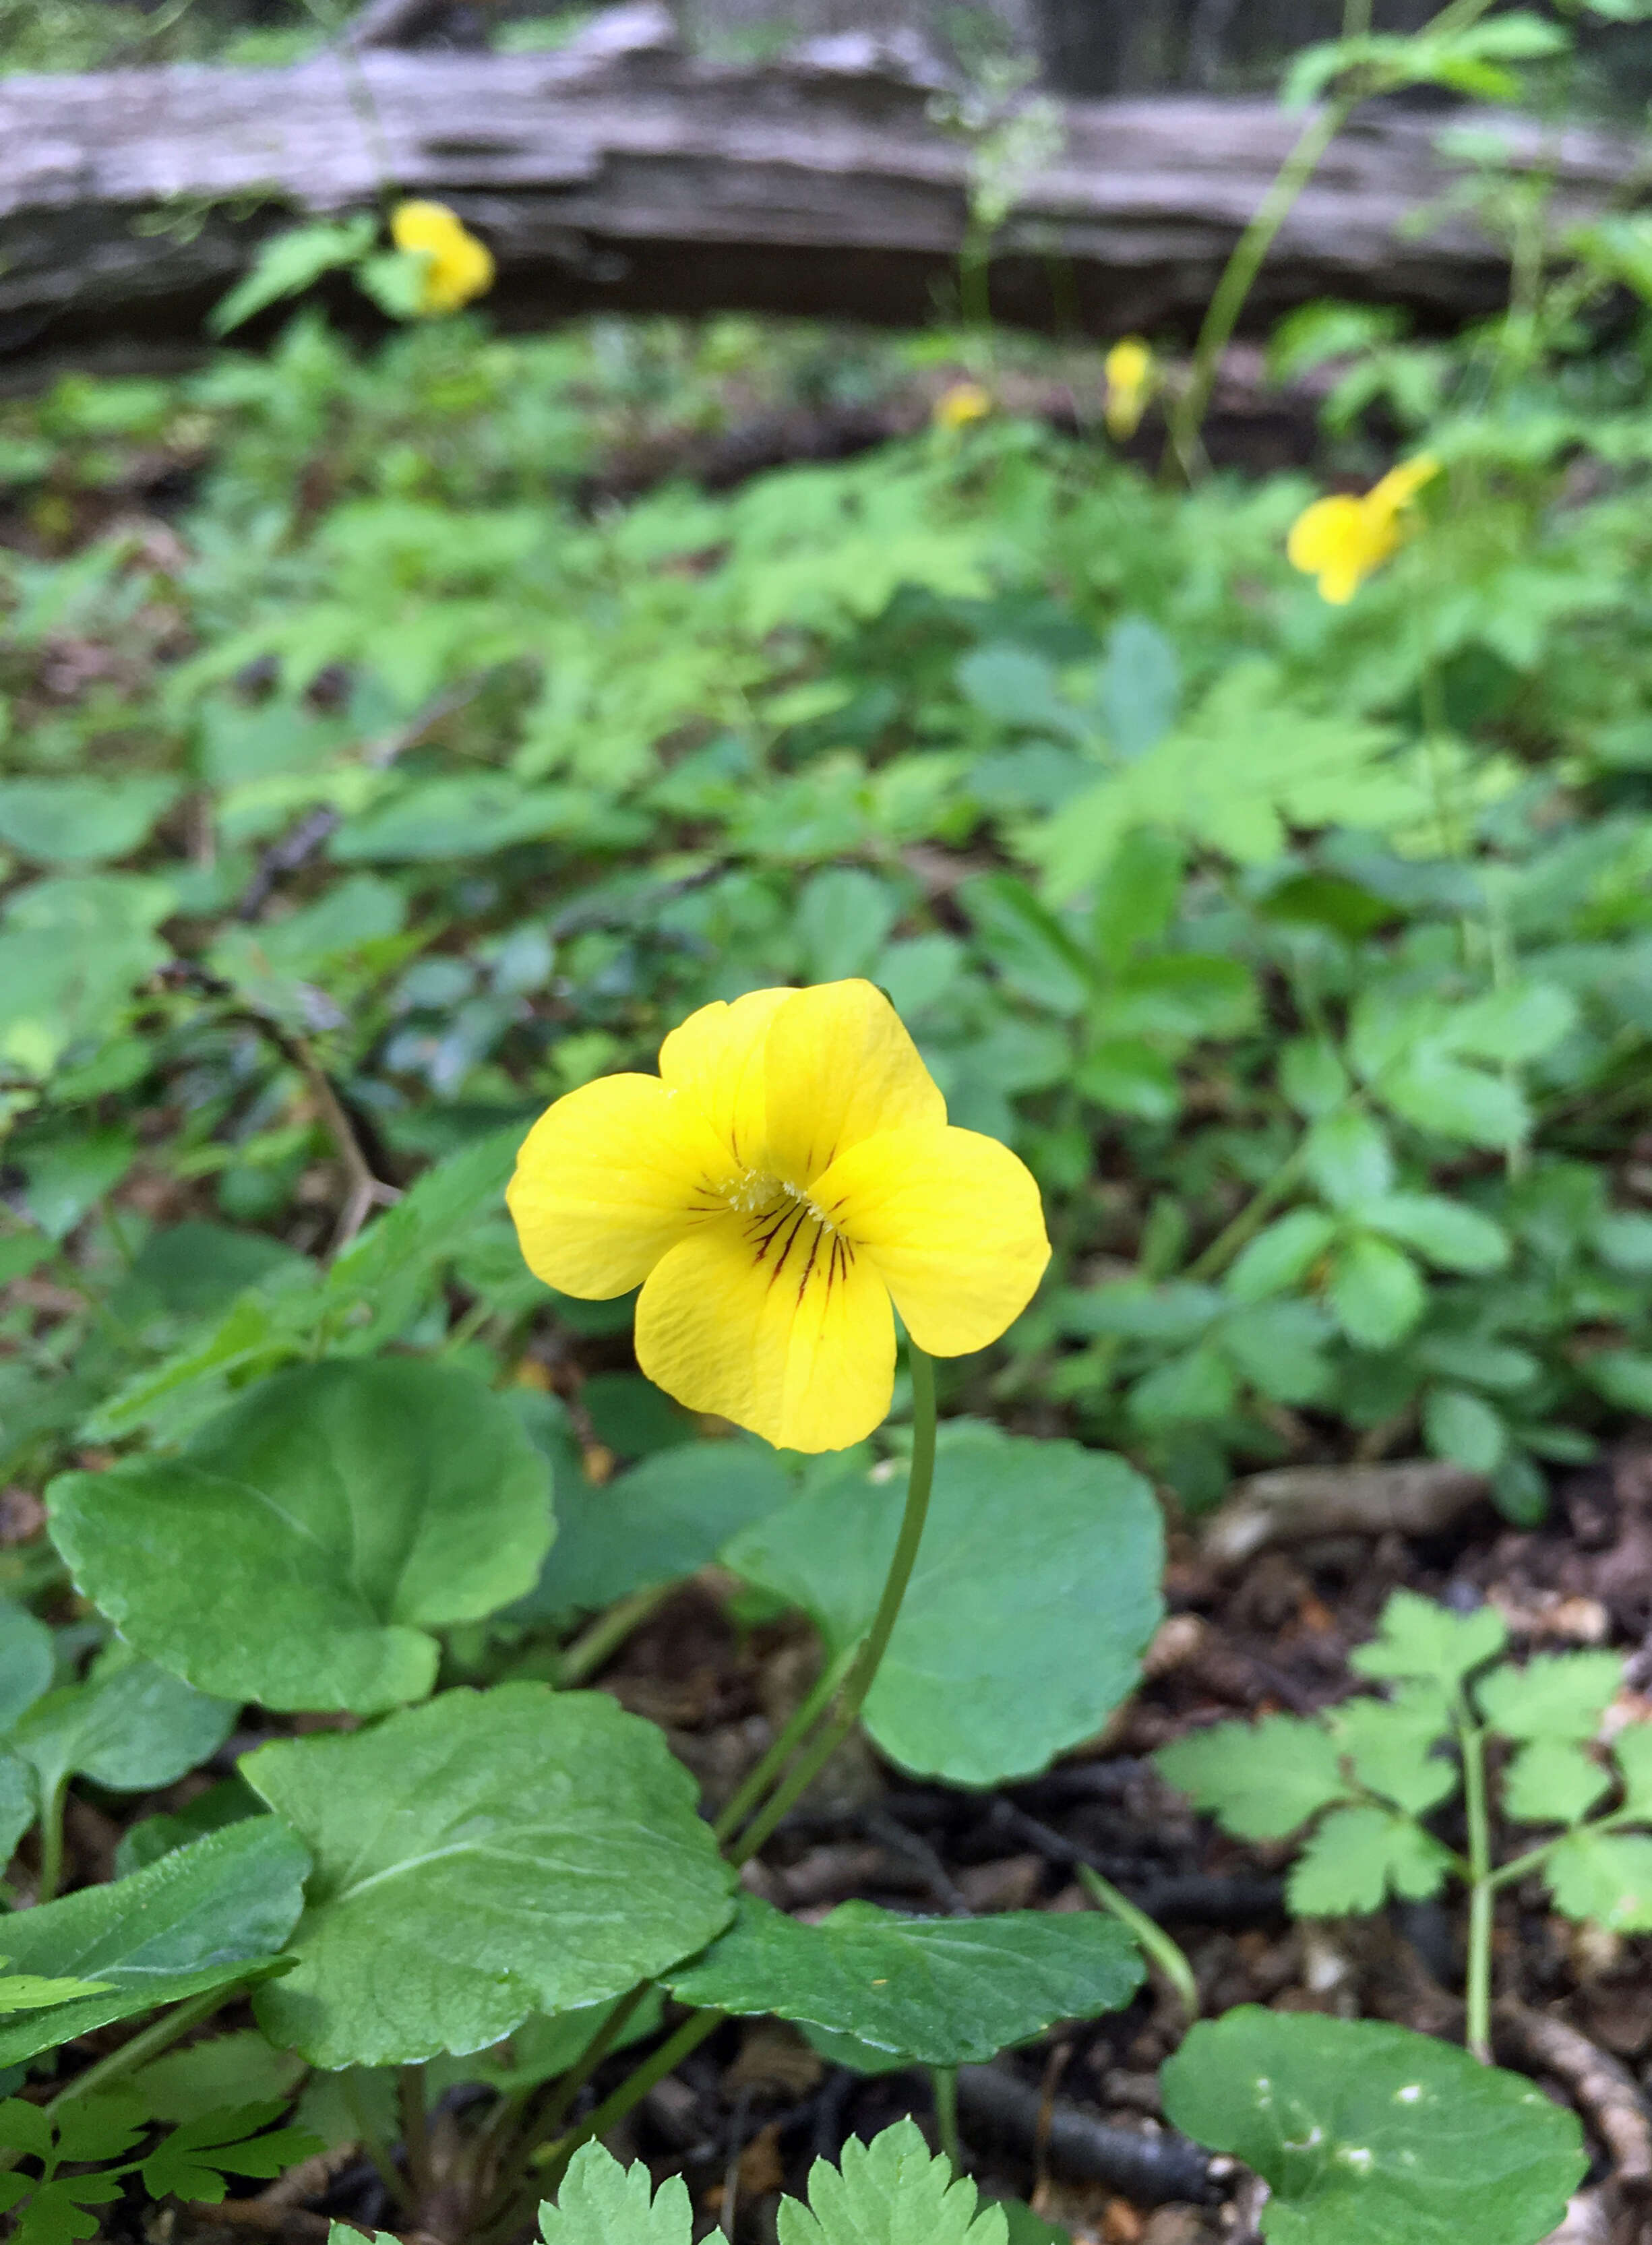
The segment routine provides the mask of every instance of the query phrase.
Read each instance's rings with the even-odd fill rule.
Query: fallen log
[[[725,308],[908,323],[930,319],[951,283],[967,221],[971,151],[933,115],[936,84],[920,51],[862,34],[816,42],[762,69],[691,59],[673,44],[663,10],[647,5],[615,10],[562,51],[525,55],[348,50],[282,71],[183,68],[0,81],[0,366],[199,344],[204,315],[248,268],[261,242],[299,217],[334,216],[399,193],[441,197],[490,241],[500,263],[493,313],[506,326],[530,327],[596,309],[697,313]],[[1301,124],[1262,100],[1163,98],[1052,105],[1057,151],[1029,181],[993,248],[992,308],[1007,322],[1096,334],[1186,332]],[[1338,139],[1285,227],[1254,296],[1256,320],[1325,294],[1399,303],[1434,323],[1481,316],[1503,299],[1507,259],[1459,207],[1414,222],[1450,188],[1438,115],[1371,104]],[[1637,192],[1637,149],[1605,133],[1496,119],[1514,164],[1549,171],[1560,227]]]

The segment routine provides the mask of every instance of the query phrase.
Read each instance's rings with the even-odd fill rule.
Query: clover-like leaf
[[[1097,1915],[1018,1911],[981,1918],[904,1918],[864,1902],[846,1902],[817,1924],[803,1924],[754,1898],[745,1898],[732,1926],[704,1955],[663,1976],[682,2002],[744,2016],[778,2014],[935,2066],[978,2063],[1062,2018],[1093,2017],[1126,2004],[1141,1981],[1143,1966],[1127,1932],[1115,1920]]]
[[[48,1492],[53,1536],[81,1587],[142,1651],[202,1689],[289,1708],[374,1712],[425,1695],[436,1678],[436,1627],[482,1618],[531,1588],[552,1536],[548,1467],[506,1405],[472,1374],[409,1359],[303,1366],[264,1380],[203,1428],[180,1455],[131,1458],[103,1473],[62,1475]]]
[[[1272,2187],[1261,2228],[1271,2245],[1538,2245],[1558,2224],[1587,2165],[1578,2120],[1524,2078],[1479,2064],[1464,2051],[1402,2027],[1241,2006],[1193,2028],[1161,2073],[1166,2117],[1198,2141],[1243,2160]]]
[[[1322,1725],[1309,1720],[1281,1715],[1268,1717],[1254,1726],[1241,1721],[1224,1722],[1193,1733],[1159,1750],[1153,1759],[1161,1774],[1237,1836],[1254,1840],[1282,1838],[1294,1832],[1328,1805],[1349,1798],[1350,1787],[1342,1770],[1337,1743]]]
[[[296,1969],[261,1991],[255,2008],[267,2032],[325,2067],[398,2064],[476,2050],[500,2040],[534,2010],[566,2011],[612,1997],[706,1944],[731,1915],[729,1875],[697,1809],[695,1783],[655,1727],[602,1695],[515,1682],[485,1693],[454,1690],[360,1732],[278,1741],[243,1759],[241,1774],[309,1842],[317,1862],[306,1912],[291,1943]]]

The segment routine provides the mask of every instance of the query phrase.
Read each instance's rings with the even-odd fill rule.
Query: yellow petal
[[[771,988],[748,994],[731,1004],[719,1001],[700,1008],[666,1037],[658,1057],[661,1078],[669,1085],[695,1100],[743,1166],[760,1169],[766,1130],[763,1064],[765,1040],[777,1008],[798,994],[789,988]]]
[[[867,980],[848,980],[791,993],[775,1010],[766,1034],[763,1064],[766,1092],[766,1132],[763,1170],[806,1188],[840,1154],[875,1134],[908,1126],[944,1126],[945,1102],[889,1000]]]
[[[812,1453],[849,1447],[869,1434],[887,1414],[893,1393],[894,1335],[888,1294],[870,1261],[825,1231],[800,1204],[788,1199],[767,1217],[728,1214],[683,1239],[656,1266],[639,1297],[634,1335],[637,1361],[647,1376],[691,1410],[717,1414],[784,1448]]]
[[[999,1336],[1029,1303],[1050,1258],[1037,1184],[1021,1161],[999,1142],[959,1128],[899,1129],[868,1138],[841,1156],[816,1183],[812,1197],[829,1223],[837,1225],[880,1272],[915,1344],[933,1354],[950,1357],[980,1349]]]
[[[557,1101],[538,1122],[522,1147],[506,1197],[527,1265],[542,1281],[567,1293],[600,1299],[621,1294],[639,1285],[664,1253],[691,1231],[727,1210],[720,1193],[734,1172],[729,1153],[695,1105],[673,1093],[657,1078],[628,1074],[599,1078]]]
[[[1366,495],[1366,506],[1380,512],[1396,513],[1411,502],[1417,492],[1441,472],[1441,464],[1433,456],[1424,453],[1398,465],[1385,474]]]
[[[446,250],[465,230],[451,207],[431,200],[411,199],[398,204],[391,219],[391,232],[396,248],[405,252],[426,252],[437,255]]]
[[[1365,519],[1362,500],[1350,495],[1340,494],[1319,499],[1308,506],[1295,522],[1288,536],[1287,557],[1293,566],[1305,573],[1315,574],[1344,560],[1349,553],[1362,548],[1365,539]]]

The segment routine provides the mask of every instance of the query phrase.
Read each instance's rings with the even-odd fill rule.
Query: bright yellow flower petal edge
[[[418,311],[425,316],[450,314],[491,288],[495,275],[494,260],[486,247],[466,229],[455,213],[445,205],[432,200],[411,200],[398,204],[391,219],[391,232],[398,250],[423,257],[425,264]]]
[[[1151,349],[1140,337],[1127,337],[1112,345],[1103,362],[1105,383],[1104,414],[1110,434],[1118,441],[1127,440],[1138,429],[1156,383],[1157,368]]]
[[[781,1447],[810,1453],[846,1448],[866,1437],[888,1414],[896,1351],[892,1302],[918,1348],[942,1357],[968,1353],[996,1340],[1029,1303],[1050,1258],[1038,1189],[1023,1163],[998,1141],[947,1124],[944,1101],[889,1001],[868,981],[852,980],[801,989],[766,989],[698,1010],[664,1040],[658,1074],[602,1077],[554,1102],[524,1142],[507,1197],[526,1260],[537,1277],[564,1293],[605,1299],[642,1285],[636,1319],[636,1358],[647,1376],[690,1409],[724,1416]]]
[[[1347,605],[1362,582],[1397,551],[1405,532],[1401,518],[1420,489],[1440,472],[1440,462],[1424,453],[1391,469],[1363,496],[1334,495],[1314,502],[1300,515],[1288,536],[1287,554],[1293,567],[1317,578],[1320,596],[1331,605]]]

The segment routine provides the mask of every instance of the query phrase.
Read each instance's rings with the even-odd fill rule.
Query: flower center
[[[799,1303],[812,1277],[822,1278],[829,1289],[854,1263],[854,1251],[847,1238],[800,1186],[767,1173],[748,1170],[725,1192],[730,1207],[744,1219],[744,1236],[757,1264],[768,1269],[771,1285],[785,1275],[796,1278]]]

